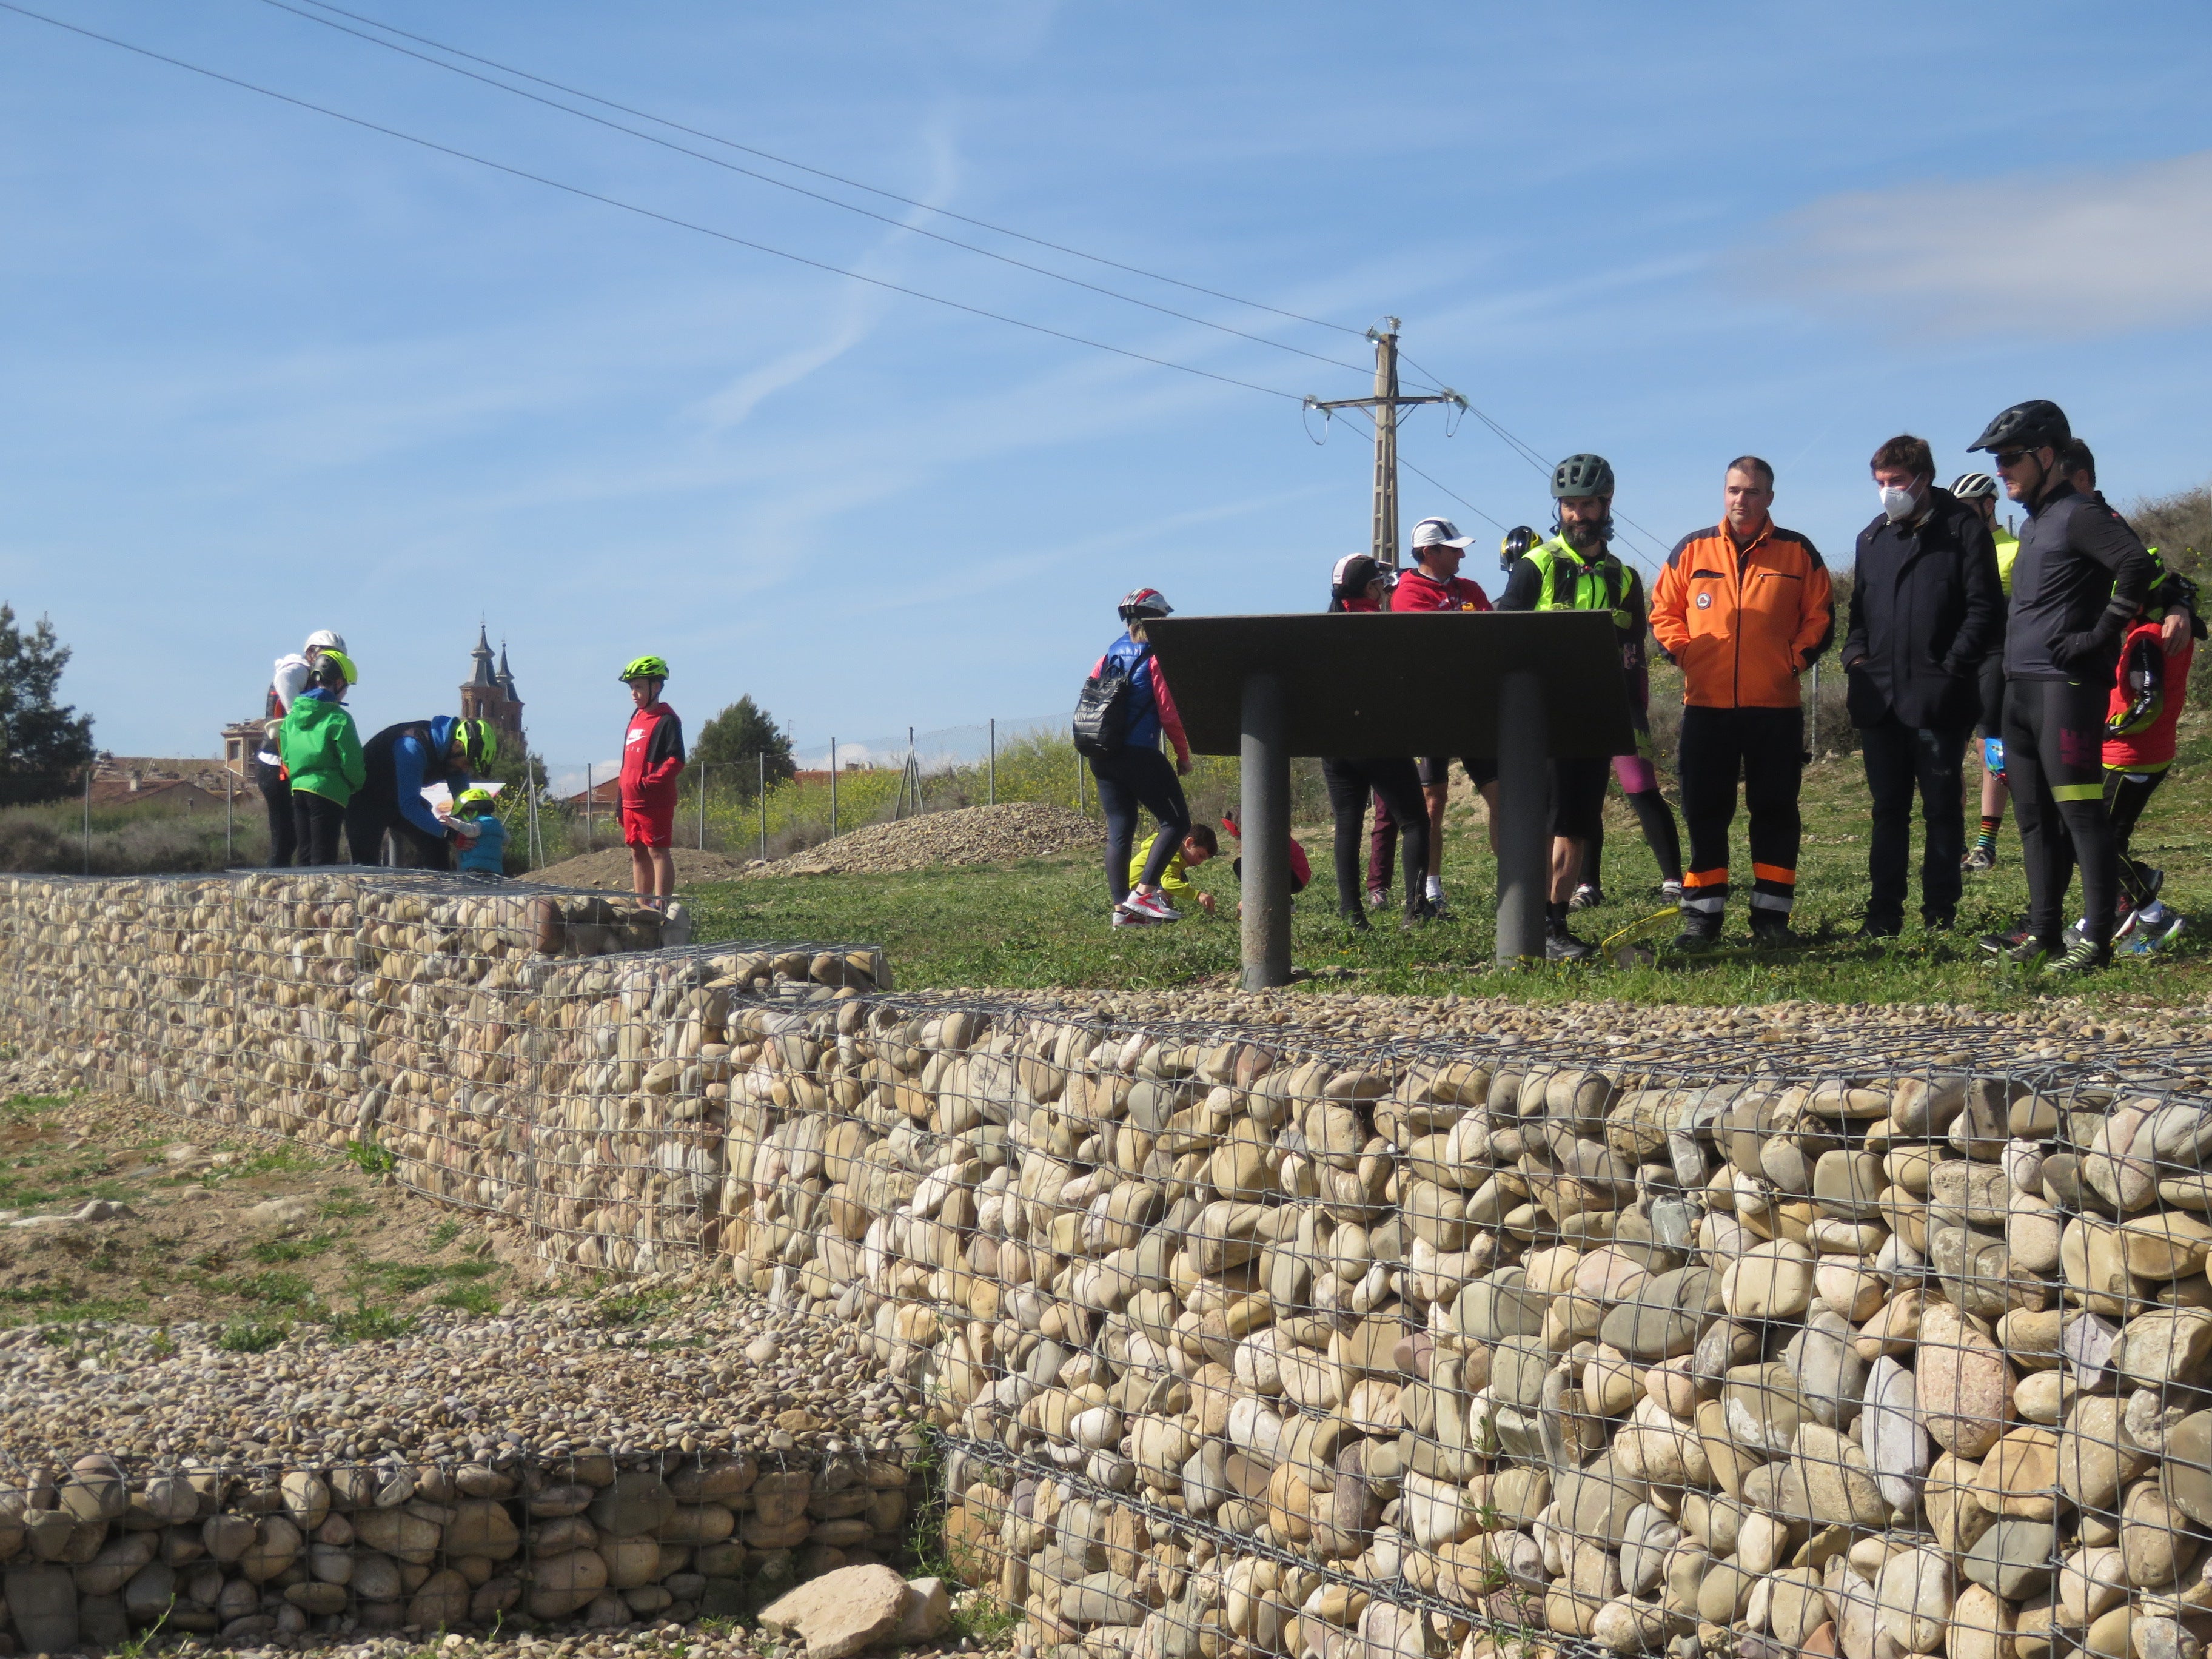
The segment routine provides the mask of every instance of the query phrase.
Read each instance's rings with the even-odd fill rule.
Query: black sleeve
[[[663,715],[655,724],[645,763],[649,769],[672,758],[680,763],[686,760],[680,718],[672,711]]]
[[[1943,669],[1953,676],[1973,672],[2002,643],[2007,605],[1996,563],[1993,534],[1978,511],[1969,509],[1960,516],[1966,613],[1953,641]]]
[[[2096,560],[2112,574],[2114,592],[2102,615],[2089,631],[2106,642],[2116,639],[2148,598],[2158,569],[2138,538],[2120,516],[2108,509],[2084,509],[2073,514],[2069,522],[2070,549]]]
[[[1536,609],[1540,599],[1541,572],[1533,559],[1524,556],[1516,561],[1502,593],[1493,605],[1499,611],[1526,611]]]
[[[1849,624],[1840,654],[1841,664],[1848,670],[1857,660],[1870,654],[1867,623],[1862,613],[1862,601],[1867,550],[1869,542],[1876,532],[1870,528],[1861,532],[1855,549],[1854,580],[1849,610]]]

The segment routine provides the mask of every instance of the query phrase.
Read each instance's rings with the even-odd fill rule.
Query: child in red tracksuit
[[[2158,900],[2164,873],[2131,859],[2131,835],[2148,800],[2161,784],[2175,757],[2175,729],[2185,702],[2195,641],[2185,629],[2178,649],[2167,650],[2162,641],[2161,617],[2148,609],[2136,618],[2125,634],[2106,722],[2102,760],[2105,769],[2105,797],[2116,846],[2124,911],[2114,935],[2118,948],[2126,952],[2159,949],[2183,931],[2181,920]]]
[[[649,899],[665,899],[673,894],[674,873],[672,846],[678,778],[685,765],[681,723],[677,713],[659,700],[670,669],[663,658],[649,655],[634,659],[618,677],[629,686],[635,710],[626,732],[620,778],[621,820],[625,841],[631,853],[635,890]]]

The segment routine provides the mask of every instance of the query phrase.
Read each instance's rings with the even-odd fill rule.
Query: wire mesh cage
[[[1038,1001],[895,994],[879,952],[814,944],[647,948],[666,927],[597,896],[344,873],[165,882],[11,882],[4,963],[9,1036],[71,1057],[87,1079],[172,1110],[331,1145],[374,1137],[417,1192],[517,1220],[553,1262],[641,1273],[681,1260],[719,1263],[776,1306],[864,1334],[878,1364],[927,1410],[943,1450],[943,1555],[1020,1619],[1020,1644],[1052,1659],[1499,1655],[1586,1650],[1971,1659],[2196,1659],[2212,1609],[2212,1288],[2211,1045],[2099,1041],[1969,1020],[1802,1042],[1767,1026],[1686,1049],[1583,1020],[1542,1041],[1359,1038],[1280,1023],[1188,1024],[1086,1017]]]

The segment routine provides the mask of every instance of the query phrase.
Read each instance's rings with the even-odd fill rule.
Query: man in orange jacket
[[[1739,777],[1743,781],[1753,878],[1749,925],[1760,944],[1791,945],[1797,938],[1789,928],[1801,828],[1799,804],[1804,723],[1797,678],[1832,641],[1832,581],[1811,540],[1771,520],[1774,475],[1767,462],[1748,454],[1731,462],[1726,474],[1724,521],[1686,537],[1674,550],[1654,588],[1650,615],[1653,635],[1685,678],[1678,763],[1682,811],[1690,841],[1678,950],[1705,949],[1719,939],[1729,888],[1729,842]]]

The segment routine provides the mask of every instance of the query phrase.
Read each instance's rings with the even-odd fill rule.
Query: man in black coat
[[[1922,916],[1929,930],[1950,928],[1960,893],[1964,831],[1962,769],[1966,741],[1978,710],[1978,669],[2002,639],[2006,607],[1990,531],[1979,511],[1934,485],[1935,461],[1924,440],[1903,434],[1881,445],[1870,464],[1883,510],[1858,536],[1849,629],[1840,654],[1848,675],[1847,707],[1862,735],[1863,757],[1871,798],[1870,890],[1861,939],[1891,938],[1903,931],[1912,798],[1919,793],[1925,827],[1922,879]]]

